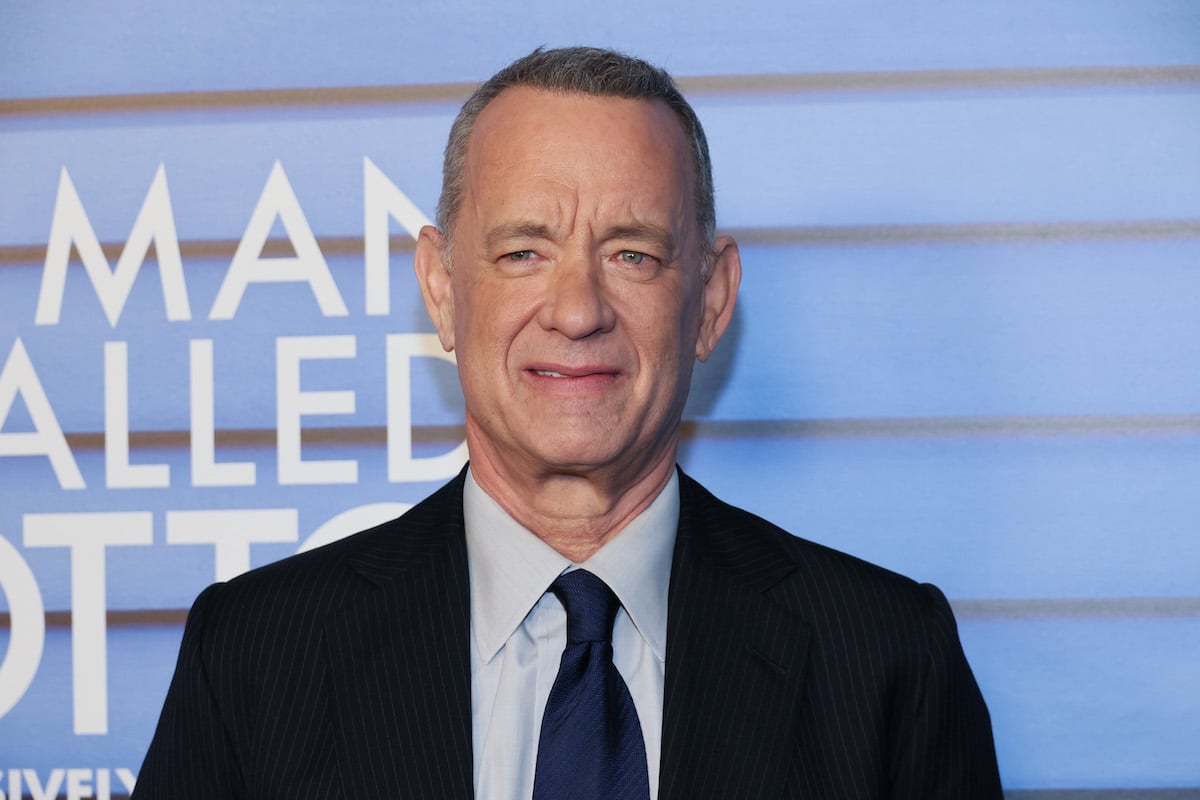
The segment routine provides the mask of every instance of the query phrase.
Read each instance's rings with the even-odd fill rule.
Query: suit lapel
[[[660,797],[664,800],[741,797],[768,798],[782,796],[796,747],[794,731],[808,645],[809,626],[767,597],[768,590],[794,570],[789,558],[765,536],[744,536],[748,516],[736,515],[688,478],[682,475],[680,523],[673,563],[669,604]]]
[[[461,476],[398,521],[389,524],[397,529],[376,537],[373,546],[357,554],[351,564],[369,586],[326,625],[331,681],[334,745],[340,754],[348,797],[467,798],[472,797],[472,750],[469,660],[469,583],[462,517]]]
[[[326,624],[334,750],[338,752],[348,797],[471,798],[473,778],[469,652],[469,584],[462,516],[462,475],[396,522],[353,558],[351,566],[363,579],[361,592]],[[662,800],[781,796],[796,747],[794,734],[808,644],[808,626],[768,598],[769,589],[795,569],[785,552],[761,536],[741,537],[746,521],[685,476],[681,476],[680,526],[672,566],[668,622],[660,792]]]

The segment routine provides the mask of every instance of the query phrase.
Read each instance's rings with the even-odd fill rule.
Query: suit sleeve
[[[212,605],[222,585],[214,584],[200,594],[188,615],[176,668],[153,739],[137,779],[131,800],[180,800],[222,798],[239,798],[244,796],[239,761],[213,691],[209,664],[205,656],[205,643]]]
[[[909,800],[1002,800],[1003,796],[998,771],[989,713],[961,647],[953,614],[943,594],[933,585],[924,585],[931,607],[924,676],[914,696],[911,724],[899,734],[893,771],[893,797]]]

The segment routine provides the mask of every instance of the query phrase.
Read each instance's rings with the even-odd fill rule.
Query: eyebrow
[[[652,224],[633,223],[613,226],[604,230],[598,238],[603,242],[618,240],[648,241],[657,244],[671,253],[675,252],[675,238],[668,229]],[[519,221],[496,225],[488,231],[485,237],[485,246],[490,249],[513,240],[550,240],[554,238],[548,225],[534,222]]]
[[[531,222],[515,222],[497,225],[488,231],[485,238],[485,246],[489,249],[514,239],[552,239],[549,228],[545,225]]]
[[[634,224],[614,226],[604,230],[600,237],[600,241],[609,241],[617,239],[627,239],[651,241],[672,249],[674,238],[670,231],[657,225],[636,223]]]

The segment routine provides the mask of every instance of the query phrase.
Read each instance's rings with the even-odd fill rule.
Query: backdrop
[[[967,652],[992,711],[1003,778],[1013,797],[1062,797],[1071,789],[1113,789],[1112,797],[1200,797],[1200,113],[1200,6],[1188,0],[1039,0],[962,4],[922,1],[579,2],[262,2],[53,4],[8,0],[0,8],[0,690],[0,797],[121,797],[133,782],[171,675],[186,609],[203,586],[394,515],[428,493],[462,465],[462,408],[452,364],[437,348],[411,276],[411,236],[436,206],[443,143],[455,109],[477,81],[538,45],[594,43],[634,52],[672,70],[700,112],[714,150],[720,226],[740,239],[747,275],[731,334],[694,381],[682,465],[720,495],[803,535],[941,586],[954,602]]]

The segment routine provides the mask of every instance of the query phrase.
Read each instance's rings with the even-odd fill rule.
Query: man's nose
[[[539,321],[545,329],[556,331],[571,339],[581,339],[596,333],[611,330],[616,320],[615,312],[609,301],[603,268],[594,254],[577,253],[561,257],[550,272],[546,298],[539,312]]]

